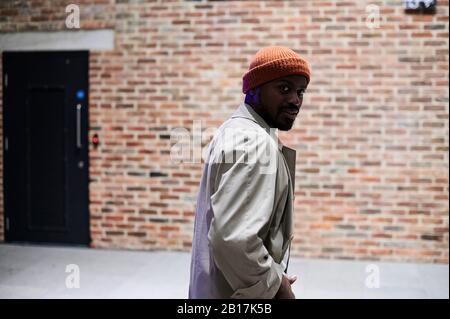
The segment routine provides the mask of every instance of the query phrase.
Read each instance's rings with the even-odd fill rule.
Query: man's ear
[[[259,89],[258,87],[256,88],[254,88],[247,91],[246,99],[247,99],[253,103],[257,103],[258,99]]]

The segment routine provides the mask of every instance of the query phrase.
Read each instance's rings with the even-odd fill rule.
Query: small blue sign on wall
[[[423,10],[426,11],[435,10],[437,0],[404,0],[405,5],[405,9],[411,11],[419,11]]]

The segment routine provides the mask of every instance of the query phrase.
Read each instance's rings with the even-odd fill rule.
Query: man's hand
[[[292,291],[291,285],[297,280],[297,276],[287,277],[287,276],[283,274],[281,284],[279,289],[274,298],[277,299],[295,299],[295,295]]]
[[[291,286],[298,278],[295,274],[294,276],[292,276],[288,277],[288,279],[290,283]]]

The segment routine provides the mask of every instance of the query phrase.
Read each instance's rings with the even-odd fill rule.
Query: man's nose
[[[302,98],[300,97],[296,94],[292,94],[289,99],[289,101],[288,101],[290,105],[293,105],[297,107],[298,109],[301,106],[302,102]]]

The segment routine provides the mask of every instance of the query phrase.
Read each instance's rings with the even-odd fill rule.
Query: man
[[[304,92],[310,80],[310,71],[306,61],[290,48],[275,46],[261,49],[256,53],[243,80],[243,92],[246,96],[245,100],[228,120],[221,125],[209,145],[196,206],[189,294],[189,298],[295,298],[290,285],[296,280],[286,275],[286,255],[292,239],[292,220],[294,191],[295,151],[281,145],[276,135],[276,129],[287,131],[291,129],[302,104]]]

